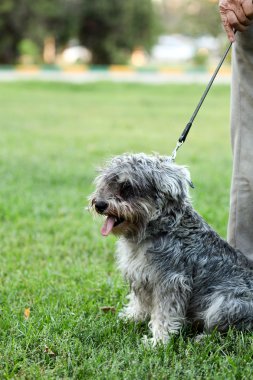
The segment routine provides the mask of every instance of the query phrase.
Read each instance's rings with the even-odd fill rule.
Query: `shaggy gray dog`
[[[168,157],[150,156],[143,154],[125,154],[112,159],[95,180],[96,189],[90,198],[92,208],[99,214],[107,216],[101,232],[105,237],[111,233],[120,236],[117,247],[117,258],[119,267],[130,286],[129,302],[119,316],[137,321],[150,319],[149,326],[152,332],[152,343],[167,342],[171,334],[178,333],[184,324],[196,324],[202,329],[207,332],[215,328],[220,331],[226,331],[230,325],[240,329],[251,329],[253,325],[253,273],[250,268],[250,263],[242,254],[234,249],[225,241],[199,216],[190,203],[188,189],[191,184],[189,172],[186,168],[176,165]]]

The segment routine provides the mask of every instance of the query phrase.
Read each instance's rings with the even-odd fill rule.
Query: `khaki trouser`
[[[253,25],[245,33],[237,33],[236,37],[236,41],[233,46],[232,59],[232,81],[231,104],[231,131],[233,158],[233,169],[230,204],[230,212],[228,230],[228,240],[231,245],[240,250],[248,257],[253,260]]]

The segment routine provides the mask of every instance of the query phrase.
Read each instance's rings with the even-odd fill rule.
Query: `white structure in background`
[[[212,53],[216,53],[219,52],[220,45],[220,41],[216,38],[210,35],[203,35],[205,36],[198,37],[195,41],[195,42],[197,49],[206,49],[210,52]]]
[[[61,62],[67,64],[86,63],[90,63],[92,56],[91,52],[86,48],[82,46],[70,46],[63,51],[60,58],[61,58]]]
[[[193,58],[196,52],[196,45],[194,39],[185,36],[179,35],[166,35],[164,36],[160,36],[158,40],[158,44],[154,46],[151,52],[151,60],[155,63],[159,63],[163,64],[170,63],[176,63],[188,61]]]

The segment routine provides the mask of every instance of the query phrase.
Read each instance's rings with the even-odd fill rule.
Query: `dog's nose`
[[[108,203],[104,201],[97,201],[95,204],[95,208],[97,212],[102,213],[107,209],[108,205]]]

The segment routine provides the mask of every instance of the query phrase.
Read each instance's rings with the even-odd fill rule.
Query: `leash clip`
[[[183,143],[183,141],[179,142],[181,141],[177,141],[177,144],[175,148],[172,153],[171,157],[172,161],[175,161],[177,154],[178,149],[180,148]]]

